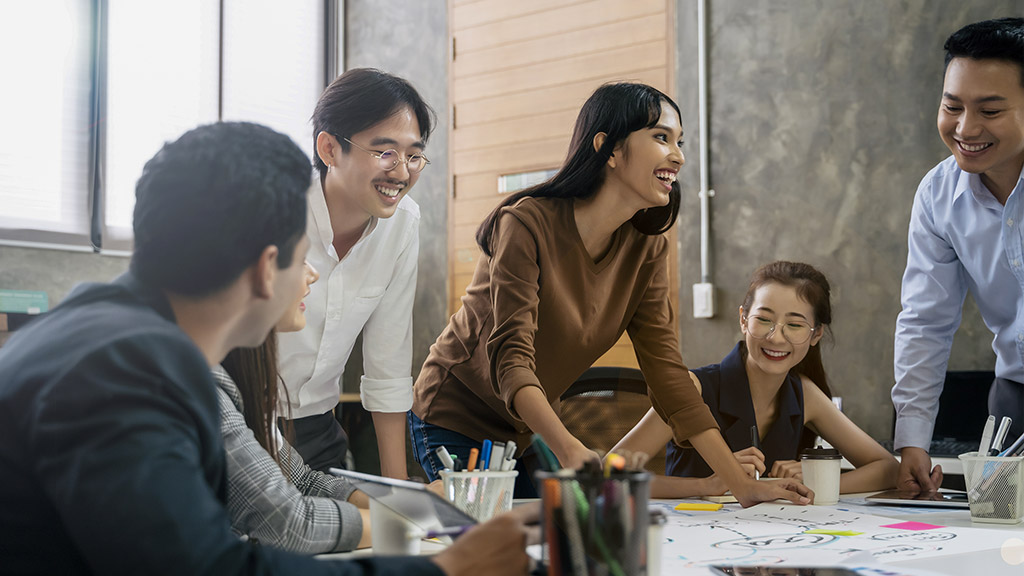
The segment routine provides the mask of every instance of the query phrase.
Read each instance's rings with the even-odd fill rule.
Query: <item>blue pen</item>
[[[492,441],[488,439],[485,439],[482,444],[482,447],[480,457],[480,470],[485,472],[488,468],[489,462],[491,456],[492,448]]]

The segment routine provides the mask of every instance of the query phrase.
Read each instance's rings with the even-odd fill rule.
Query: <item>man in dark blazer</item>
[[[288,554],[234,537],[224,506],[226,495],[225,461],[210,366],[218,364],[232,347],[259,345],[289,305],[293,306],[304,290],[303,269],[309,160],[287,137],[252,123],[222,123],[201,127],[164,146],[146,165],[137,187],[134,219],[135,247],[129,272],[109,284],[80,285],[52,312],[21,330],[0,351],[0,573],[261,574],[265,573],[358,574],[525,573],[524,529],[520,518],[509,515],[474,530],[438,556],[326,562]]]

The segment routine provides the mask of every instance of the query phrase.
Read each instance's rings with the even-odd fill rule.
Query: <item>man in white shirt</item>
[[[1005,18],[971,24],[954,33],[946,42],[946,71],[936,127],[952,155],[923,178],[915,197],[908,240],[908,260],[902,284],[902,311],[898,317],[895,344],[895,384],[892,394],[897,413],[894,448],[902,453],[898,487],[929,490],[941,485],[941,467],[932,468],[928,449],[954,333],[959,325],[964,298],[968,290],[973,293],[987,327],[993,332],[997,376],[989,394],[990,413],[1014,418],[1007,445],[1024,430],[1024,237],[1020,228],[1024,217],[1024,74],[1024,18]]]
[[[408,476],[405,457],[406,413],[412,404],[412,310],[416,287],[419,214],[417,203],[405,196],[417,181],[419,172],[429,163],[423,152],[433,125],[432,111],[407,81],[375,69],[351,69],[337,78],[321,95],[312,117],[317,174],[310,189],[307,234],[311,245],[307,259],[322,275],[306,299],[307,326],[303,331],[279,335],[281,374],[288,392],[288,409],[281,414],[292,419],[296,448],[312,468],[344,467],[347,439],[333,413],[339,399],[341,378],[357,337],[363,335],[363,370],[360,391],[363,406],[372,413],[383,475],[403,479]]]

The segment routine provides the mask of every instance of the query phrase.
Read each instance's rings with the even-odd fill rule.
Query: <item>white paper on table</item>
[[[711,564],[761,564],[825,566],[864,561],[866,553],[878,564],[999,548],[1006,536],[1005,532],[981,528],[943,527],[926,530],[911,530],[882,527],[905,521],[827,507],[764,503],[747,509],[726,509],[711,513],[670,513],[663,532],[662,553],[662,571],[667,574],[709,574],[707,566]],[[805,534],[812,529],[858,532],[858,535]]]

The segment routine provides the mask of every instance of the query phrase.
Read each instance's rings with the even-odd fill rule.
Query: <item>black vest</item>
[[[732,451],[738,451],[751,446],[750,426],[757,425],[744,363],[745,345],[741,342],[719,363],[692,370],[701,383],[703,399],[719,425],[722,435]],[[790,372],[781,388],[777,418],[761,441],[761,449],[765,456],[766,467],[769,471],[776,460],[796,460],[804,431],[804,416],[802,382],[797,374]],[[670,441],[666,450],[666,475],[684,477],[709,477],[713,472],[701,456],[691,447],[684,448]]]

